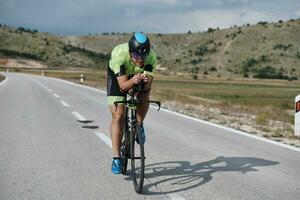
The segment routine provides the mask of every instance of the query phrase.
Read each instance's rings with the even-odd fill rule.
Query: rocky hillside
[[[239,27],[232,27],[227,29],[209,28],[207,32],[179,34],[149,34],[153,47],[159,56],[159,67],[161,72],[167,74],[188,74],[195,79],[201,76],[214,76],[218,77],[229,76],[287,79],[295,79],[300,78],[300,20],[279,21],[274,23],[259,22],[255,25],[246,25]],[[40,33],[22,28],[16,29],[1,26],[0,31],[0,55],[3,57],[17,57],[35,59],[45,63],[50,67],[91,67],[104,68],[109,58],[109,54],[113,47],[118,44],[123,42],[127,42],[131,34],[107,34],[83,36],[58,36],[46,33]]]

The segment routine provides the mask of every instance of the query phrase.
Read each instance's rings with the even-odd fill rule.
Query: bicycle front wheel
[[[134,188],[137,193],[141,193],[143,188],[144,178],[145,159],[144,154],[144,144],[141,143],[139,144],[136,142],[138,137],[140,133],[140,127],[136,125],[132,128],[130,135],[130,142],[131,166],[132,170],[133,182]]]

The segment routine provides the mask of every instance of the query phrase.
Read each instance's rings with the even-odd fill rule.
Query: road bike
[[[131,159],[131,174],[133,178],[133,182],[134,188],[137,193],[141,193],[143,188],[144,179],[145,161],[144,145],[141,140],[140,131],[140,126],[137,121],[137,108],[139,104],[148,103],[153,103],[157,105],[159,111],[161,104],[159,101],[139,100],[138,96],[141,91],[142,93],[142,85],[138,83],[132,90],[128,92],[127,96],[127,100],[123,101],[119,101],[113,102],[117,109],[118,104],[125,104],[125,111],[123,131],[123,139],[121,143],[121,151],[122,171],[121,169],[122,174],[126,174],[127,168],[128,160]]]

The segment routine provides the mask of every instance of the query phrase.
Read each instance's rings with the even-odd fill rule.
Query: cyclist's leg
[[[149,103],[143,103],[138,106],[137,113],[137,120],[140,125],[142,125],[145,118],[147,114],[149,107]],[[142,100],[149,100],[149,91],[148,94],[140,94],[139,99]]]
[[[140,125],[142,125],[148,111],[149,107],[149,103],[143,103],[138,106],[137,113],[137,120]],[[152,82],[152,78],[153,77],[149,78],[149,81],[146,85],[145,83],[144,90],[145,92],[140,93],[139,98],[141,100],[149,100],[149,98]]]
[[[121,92],[120,89],[118,82],[113,71],[108,67],[107,72],[107,91],[109,108],[112,115],[112,118],[110,126],[110,131],[112,142],[113,157],[120,157],[120,146],[122,134],[122,127],[125,109],[125,106],[120,104],[116,108],[113,103],[116,101],[122,101],[126,99],[126,94]]]
[[[112,118],[110,126],[110,133],[112,141],[112,145],[113,157],[120,157],[120,148],[122,136],[122,131],[124,119],[125,107],[124,105],[118,105],[117,108],[113,105],[110,105],[109,108],[112,115]]]

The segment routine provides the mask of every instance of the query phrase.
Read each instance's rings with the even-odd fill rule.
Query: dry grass
[[[4,80],[6,78],[4,76],[0,75],[0,82]]]

